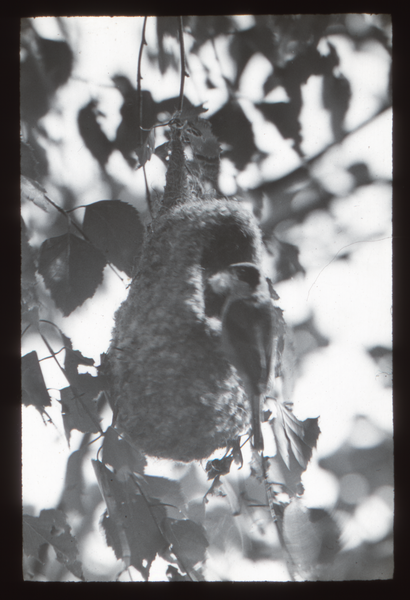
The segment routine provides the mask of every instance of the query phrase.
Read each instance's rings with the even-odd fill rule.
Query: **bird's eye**
[[[254,289],[259,285],[260,281],[260,276],[258,268],[252,264],[247,265],[231,265],[230,269],[231,268],[235,273],[238,279],[250,285]]]

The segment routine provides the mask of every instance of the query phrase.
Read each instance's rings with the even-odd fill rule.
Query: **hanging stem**
[[[181,112],[183,107],[184,87],[184,81],[187,74],[185,68],[185,53],[184,49],[183,26],[183,20],[182,16],[178,16],[179,24],[179,30],[180,46],[181,68],[180,94],[179,97],[179,106],[178,108]]]
[[[147,177],[146,173],[145,164],[143,167],[143,171],[145,183],[146,192],[146,196],[148,208],[151,218],[152,220],[153,218],[151,195],[149,189]]]
[[[283,513],[278,505],[271,488],[268,479],[263,452],[260,458],[266,495],[269,509],[272,519],[275,524],[279,540],[284,556],[290,577],[292,581],[296,581],[295,577],[297,574],[297,569],[292,557],[287,547],[286,541],[283,534]]]
[[[148,45],[145,36],[146,26],[148,17],[144,17],[144,21],[142,31],[142,35],[138,58],[137,81],[137,92],[139,113],[138,142],[140,144],[142,144],[142,128],[141,130],[142,122],[142,92],[141,83],[142,79],[141,70],[141,66],[143,50],[144,45]]]
[[[146,16],[143,23],[142,33],[138,59],[137,80],[137,86],[138,108],[139,112],[138,125],[138,144],[142,145],[143,141],[143,137],[142,118],[142,90],[141,83],[142,79],[141,68],[142,57],[144,45],[147,45],[146,37],[145,36],[147,20],[148,17]],[[145,165],[143,165],[143,169],[146,191],[147,205],[152,220],[153,218],[151,198],[146,173]]]

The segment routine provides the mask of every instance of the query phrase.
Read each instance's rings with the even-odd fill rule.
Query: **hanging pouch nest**
[[[212,275],[233,263],[246,262],[260,264],[262,245],[259,229],[252,215],[236,201],[211,200],[180,203],[155,220],[154,230],[147,234],[138,268],[127,299],[117,311],[115,328],[107,359],[109,373],[111,401],[115,407],[117,428],[130,435],[134,443],[149,455],[183,461],[206,458],[216,449],[223,447],[250,428],[248,401],[234,369],[225,358],[221,348],[221,328],[220,313],[224,299],[213,293],[207,282]]]

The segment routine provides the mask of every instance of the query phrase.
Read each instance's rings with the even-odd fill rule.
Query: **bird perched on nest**
[[[178,204],[155,220],[152,231],[147,235],[129,296],[116,313],[116,324],[107,358],[111,401],[115,406],[117,428],[127,433],[138,447],[149,455],[186,462],[209,457],[216,448],[223,448],[248,431],[252,422],[255,449],[261,450],[263,445],[260,427],[261,397],[266,389],[274,360],[278,341],[285,334],[281,309],[273,307],[265,278],[261,274],[262,243],[259,229],[253,216],[236,201],[199,200]]]
[[[263,450],[263,440],[261,428],[263,395],[267,389],[270,374],[274,336],[278,331],[275,320],[277,315],[268,291],[268,287],[256,265],[251,263],[237,263],[230,266],[225,270],[216,274],[210,278],[209,283],[216,293],[222,293],[226,298],[222,311],[222,347],[229,361],[236,369],[244,385],[247,396],[251,406],[252,422],[253,445],[256,450]]]

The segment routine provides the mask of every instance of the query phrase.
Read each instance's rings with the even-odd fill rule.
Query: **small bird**
[[[276,331],[277,311],[273,305],[266,280],[261,275],[257,266],[252,263],[237,263],[231,265],[225,270],[210,277],[209,284],[215,293],[225,298],[221,313],[222,327],[222,347],[228,360],[236,369],[242,381],[251,406],[252,418],[253,447],[258,451],[263,450],[263,440],[261,428],[263,396],[267,388],[270,374],[273,343]]]

